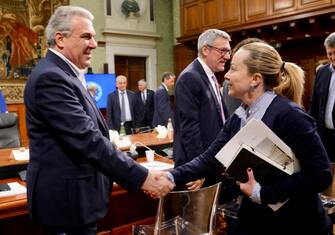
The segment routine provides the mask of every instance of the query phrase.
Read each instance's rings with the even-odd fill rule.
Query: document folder
[[[262,184],[267,182],[267,178],[272,180],[280,180],[300,170],[299,162],[296,158],[290,147],[283,142],[277,135],[260,120],[252,119],[217,153],[216,157],[226,168],[226,173],[234,177],[241,182],[246,182],[247,178],[246,169],[250,166],[253,170],[256,180]]]
[[[246,171],[249,167],[253,169],[254,176],[257,181],[262,184],[267,182],[267,180],[271,180],[273,183],[273,180],[278,181],[283,179],[289,175],[289,173],[285,172],[285,166],[281,166],[281,165],[273,161],[269,158],[258,152],[248,146],[243,144],[240,148],[238,152],[226,170],[226,173],[233,177],[237,180],[241,182],[248,182],[247,172]]]

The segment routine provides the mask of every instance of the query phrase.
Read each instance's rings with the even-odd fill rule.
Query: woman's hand
[[[239,183],[240,189],[246,196],[250,197],[257,182],[254,177],[253,170],[250,168],[247,169],[248,181],[245,183]]]

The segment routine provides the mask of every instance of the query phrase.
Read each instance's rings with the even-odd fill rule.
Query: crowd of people
[[[120,132],[121,124],[125,127],[126,134],[132,134],[136,133],[143,128],[149,129],[159,126],[157,125],[167,126],[168,120],[173,118],[174,114],[172,104],[168,90],[174,86],[175,76],[172,72],[165,72],[162,76],[162,82],[156,92],[147,88],[147,83],[143,78],[137,82],[138,88],[137,92],[132,91],[127,89],[128,80],[126,76],[122,75],[118,75],[116,78],[116,90],[108,95],[107,106],[107,123],[109,128]]]

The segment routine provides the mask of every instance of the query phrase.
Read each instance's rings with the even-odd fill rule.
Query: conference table
[[[125,136],[131,142],[125,146],[122,146],[118,148],[123,151],[129,150],[131,144],[137,145],[136,146],[136,147],[141,148],[145,146],[155,149],[158,148],[164,148],[168,146],[171,146],[173,142],[173,138],[170,137],[166,135],[165,137],[161,138],[160,139],[158,133],[154,132],[150,132],[146,133],[142,133]]]
[[[142,192],[134,194],[129,193],[118,185],[114,183],[108,211],[105,217],[98,221],[98,234],[123,235],[132,234],[132,226],[136,224],[150,224],[154,223],[156,213],[159,200],[151,198]],[[25,193],[0,198],[0,234],[32,234],[37,235],[42,234],[39,226],[33,223],[29,218],[27,210],[27,198]],[[27,165],[29,161],[16,161],[12,155],[12,149],[0,149],[0,174],[8,171],[11,173],[9,178],[4,178],[0,179],[0,184],[15,182],[25,186],[25,182],[20,179],[20,177],[15,177],[12,173],[16,170],[23,170]],[[128,136],[132,143],[140,142],[149,147],[156,148],[160,146],[167,146],[171,145],[173,140],[168,138],[156,138],[157,133],[145,133]],[[173,163],[170,159],[155,155],[155,161],[167,163],[172,165]],[[147,161],[142,156],[136,160],[141,163]]]

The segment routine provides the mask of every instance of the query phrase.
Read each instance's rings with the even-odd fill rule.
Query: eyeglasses
[[[207,46],[214,49],[219,53],[222,55],[220,56],[224,56],[228,54],[230,57],[232,53],[232,50],[224,48],[218,48],[214,46],[210,45],[207,44]]]

